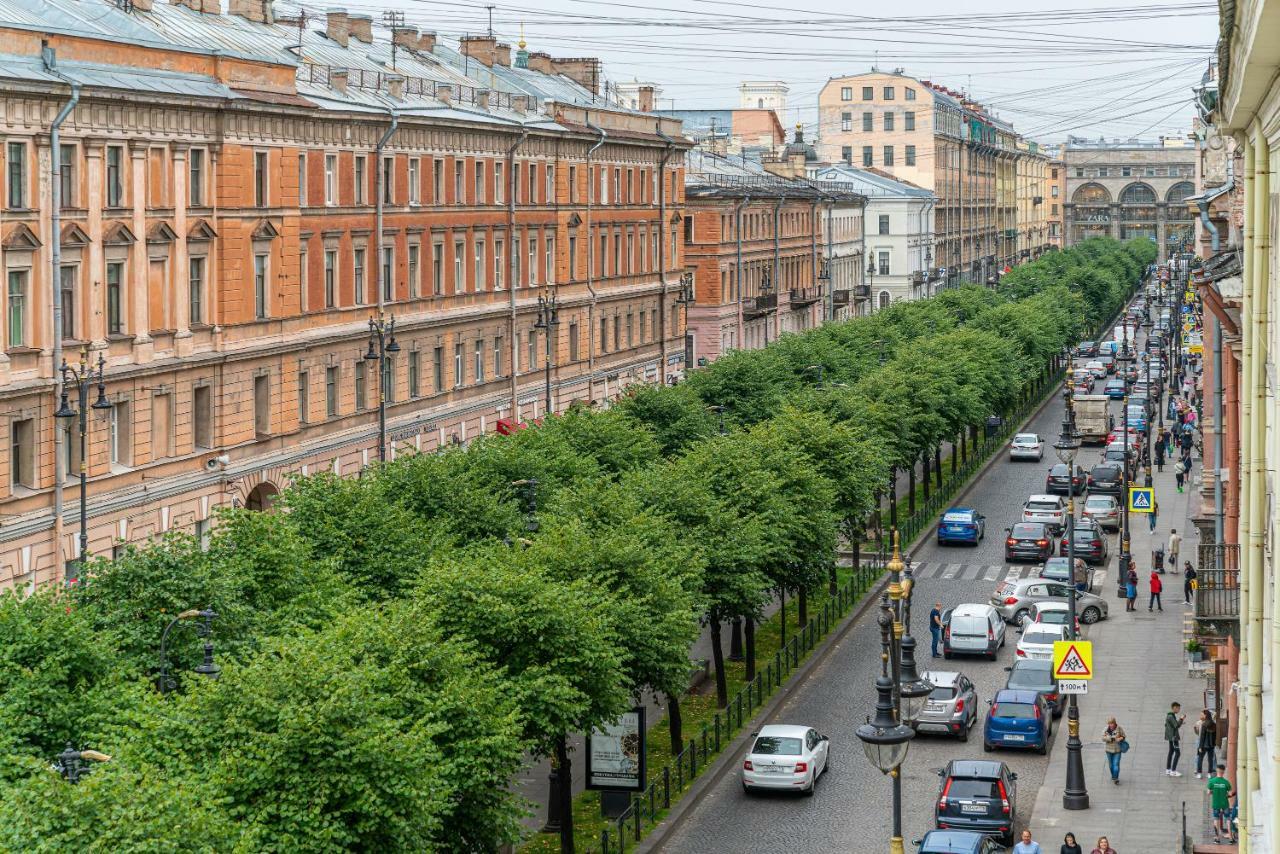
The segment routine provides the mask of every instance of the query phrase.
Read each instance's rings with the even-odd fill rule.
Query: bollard
[[[714,746],[717,753],[721,750],[720,725],[721,721],[719,711],[714,716],[715,730]]]
[[[670,766],[666,764],[663,768],[663,803],[664,809],[670,809]]]
[[[609,854],[609,837],[607,828],[602,828],[601,833],[601,854]]]

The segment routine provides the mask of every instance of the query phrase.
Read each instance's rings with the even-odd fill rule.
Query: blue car
[[[1132,404],[1128,406],[1127,415],[1127,426],[1131,427],[1144,434],[1147,430],[1148,416],[1145,406],[1140,404]]]
[[[1123,379],[1114,379],[1108,381],[1105,387],[1105,393],[1111,399],[1124,399],[1126,388],[1126,384]]]
[[[973,508],[950,508],[944,513],[938,526],[937,541],[940,546],[953,543],[977,545],[985,536],[985,517]]]
[[[917,854],[996,854],[1004,849],[991,837],[978,832],[953,830],[932,830],[922,840],[918,840]]]
[[[989,752],[998,747],[1034,749],[1042,755],[1047,753],[1052,731],[1052,718],[1043,695],[1037,691],[1024,689],[1001,689],[991,701],[984,725],[984,749]]]

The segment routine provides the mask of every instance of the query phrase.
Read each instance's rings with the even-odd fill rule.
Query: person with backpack
[[[1170,562],[1171,566],[1176,567],[1178,563],[1181,540],[1181,536],[1177,533],[1176,529],[1171,529],[1170,535],[1168,541],[1167,556]]]
[[[1188,605],[1192,604],[1191,599],[1192,594],[1196,588],[1197,572],[1192,566],[1190,561],[1184,561],[1183,573],[1184,577],[1184,604]]]

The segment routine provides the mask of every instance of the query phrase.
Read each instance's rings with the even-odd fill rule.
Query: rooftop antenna
[[[492,5],[487,5],[486,8],[488,12],[488,38],[494,38],[493,21],[493,12],[495,7]]]
[[[398,10],[385,10],[382,14],[383,24],[393,31],[391,62],[393,70],[396,69],[397,47],[397,43],[395,37],[395,30],[402,29],[405,25],[405,17],[403,12]]]
[[[307,17],[307,13],[305,9],[299,9],[298,28],[298,50],[300,56],[302,51]]]

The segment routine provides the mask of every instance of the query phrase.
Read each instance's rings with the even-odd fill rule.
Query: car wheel
[[[815,792],[817,780],[816,775],[807,787],[802,790],[803,795],[806,797],[812,797]]]
[[[1021,626],[1029,617],[1029,609],[1020,609],[1014,613],[1012,624],[1016,626]]]
[[[1047,755],[1049,747],[1049,741],[1050,735],[1047,729],[1045,735],[1041,743],[1037,749],[1037,753],[1042,756]]]
[[[964,743],[968,741],[969,737],[970,726],[967,720],[962,726],[960,733],[957,736],[958,741]]]
[[[943,656],[945,660],[951,660],[953,656],[951,652],[947,651],[944,651]]]
[[[993,752],[994,748],[992,744],[984,740],[983,745],[984,752]]]
[[[998,650],[993,650],[987,654],[987,659],[993,662],[997,660],[998,654]]]
[[[744,782],[742,786],[743,795],[748,797],[752,796],[753,792],[752,788]]]
[[[1101,618],[1100,610],[1095,606],[1086,607],[1080,616],[1081,622],[1086,625],[1098,622]]]

